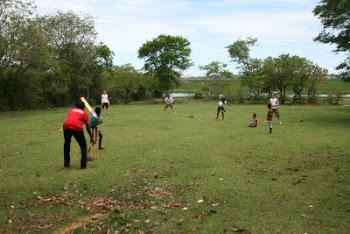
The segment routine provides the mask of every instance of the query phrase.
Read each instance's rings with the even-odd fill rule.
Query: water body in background
[[[195,95],[191,93],[170,93],[170,96],[175,98],[180,97],[192,97]]]

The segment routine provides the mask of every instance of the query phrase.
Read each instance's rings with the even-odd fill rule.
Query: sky
[[[218,0],[214,1],[204,0],[59,0],[35,0],[38,14],[49,14],[59,11],[64,12],[73,11],[80,15],[89,15],[93,17],[98,35],[97,41],[103,42],[115,53],[114,64],[121,65],[129,63],[138,69],[142,68],[144,61],[138,58],[138,49],[145,43],[162,34],[185,37],[191,44],[191,59],[194,64],[191,68],[183,72],[184,77],[205,75],[205,71],[199,69],[199,65],[206,65],[213,61],[217,61],[228,64],[228,69],[235,74],[238,74],[237,64],[231,61],[226,46],[233,44],[236,40],[251,37],[258,38],[258,45],[251,48],[251,57],[262,59],[269,57],[277,57],[282,54],[295,55],[306,58],[333,73],[337,74],[335,67],[345,59],[345,55],[332,52],[336,46],[317,43],[313,40],[323,28],[319,19],[313,15],[312,11],[319,2],[318,0]]]

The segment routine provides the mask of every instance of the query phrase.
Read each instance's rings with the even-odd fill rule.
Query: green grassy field
[[[319,85],[318,90],[317,92],[321,94],[335,93],[346,94],[350,94],[350,84],[346,83],[345,83],[342,81],[337,79],[335,80],[326,80],[322,83]]]
[[[267,125],[263,123],[267,110],[265,105],[232,105],[226,107],[225,121],[215,121],[216,103],[191,102],[176,105],[176,115],[169,110],[164,113],[160,104],[137,104],[112,106],[110,115],[104,115],[104,122],[100,129],[105,134],[104,144],[105,150],[100,151],[98,159],[88,163],[88,169],[80,170],[80,149],[73,138],[71,153],[71,169],[63,168],[63,134],[60,128],[70,109],[60,109],[44,111],[31,111],[0,114],[0,128],[4,138],[0,148],[0,233],[30,232],[41,233],[87,232],[104,233],[115,231],[135,233],[233,233],[237,232],[254,233],[350,233],[350,195],[350,108],[341,106],[281,106],[282,126],[274,120],[273,134],[269,135]],[[258,127],[253,129],[246,127],[251,121],[253,113],[257,113],[260,123]]]

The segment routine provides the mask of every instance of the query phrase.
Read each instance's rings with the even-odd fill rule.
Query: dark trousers
[[[71,139],[73,135],[74,137],[78,143],[81,149],[81,168],[85,168],[87,163],[87,149],[85,137],[83,131],[76,131],[71,129],[68,129],[64,130],[64,136],[65,140],[64,145],[64,165],[65,167],[69,167],[70,163],[70,149]]]
[[[102,135],[101,131],[99,131],[99,148],[103,147],[101,146],[102,142],[103,134]]]

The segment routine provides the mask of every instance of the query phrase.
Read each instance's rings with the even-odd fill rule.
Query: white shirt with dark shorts
[[[218,108],[217,112],[224,112],[224,104],[221,100],[218,104]]]
[[[108,94],[102,94],[101,98],[102,106],[103,110],[105,106],[107,110],[108,108],[109,103]]]
[[[166,97],[164,100],[166,106],[172,106],[173,102],[173,98],[171,97]]]

